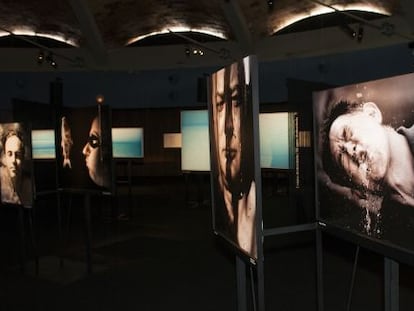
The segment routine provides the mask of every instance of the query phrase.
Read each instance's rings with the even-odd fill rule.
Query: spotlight
[[[45,56],[43,50],[40,50],[37,57],[37,62],[39,65],[43,64],[43,63]]]
[[[51,66],[56,69],[57,67],[57,63],[52,59],[50,63]]]
[[[360,42],[362,41],[364,34],[364,29],[362,25],[359,25],[357,35],[357,41]]]
[[[98,94],[96,97],[96,100],[97,104],[103,104],[104,100],[104,96],[102,94]]]
[[[198,48],[193,48],[192,52],[194,56],[195,55],[203,56],[204,54],[203,50],[202,50]]]
[[[57,68],[57,64],[55,60],[54,59],[53,53],[51,52],[50,51],[46,57],[46,60],[52,67],[56,69]]]
[[[273,10],[273,6],[274,2],[273,0],[267,0],[267,4],[268,8],[269,11]]]
[[[190,50],[191,49],[187,47],[185,50],[185,54],[188,58],[189,57],[191,52]]]
[[[346,23],[342,23],[340,26],[343,31],[349,36],[353,39],[357,36],[357,32],[347,24]]]

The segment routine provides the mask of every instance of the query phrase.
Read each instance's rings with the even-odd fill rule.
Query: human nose
[[[82,151],[83,155],[87,156],[90,152],[90,150],[89,143],[86,143]]]
[[[356,154],[358,148],[356,143],[348,141],[344,143],[342,148],[350,155],[352,155]]]
[[[225,133],[228,138],[231,138],[233,135],[234,127],[233,122],[232,109],[231,102],[227,102],[226,105],[226,109],[225,128]]]
[[[15,164],[17,163],[17,159],[16,154],[13,153],[10,155],[11,161],[14,165]]]

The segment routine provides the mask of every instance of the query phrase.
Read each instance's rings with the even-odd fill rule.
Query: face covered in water
[[[101,131],[98,117],[93,119],[89,133],[88,140],[84,147],[82,152],[85,157],[85,163],[89,173],[89,175],[93,182],[100,186],[104,186],[104,176],[103,163],[101,153]]]
[[[384,127],[381,123],[382,119],[381,113],[374,103],[365,103],[361,110],[341,115],[332,123],[329,133],[330,149],[334,162],[341,168],[352,183],[360,188],[374,191],[379,190],[378,186],[383,179],[387,171],[390,154],[386,132]]]
[[[240,187],[241,151],[241,104],[238,83],[238,69],[237,64],[233,64],[232,66],[217,72],[216,77],[216,88],[213,100],[213,109],[214,131],[215,136],[220,179],[225,188],[230,189]]]

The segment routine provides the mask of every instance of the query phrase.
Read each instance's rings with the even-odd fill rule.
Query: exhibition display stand
[[[65,244],[64,240],[65,240],[62,227],[62,201],[64,197],[68,198],[70,206],[72,204],[72,200],[73,196],[80,196],[82,200],[82,207],[84,215],[84,235],[85,251],[86,273],[91,274],[93,270],[92,257],[92,231],[91,208],[91,198],[94,196],[102,196],[111,195],[111,192],[106,192],[95,190],[71,189],[58,189],[58,212],[59,232],[60,238],[62,245]],[[61,256],[60,261],[61,268],[63,266],[63,259]],[[67,226],[69,227],[70,216],[69,215]]]
[[[393,259],[383,256],[384,264],[384,268],[383,272],[384,280],[383,286],[384,292],[383,302],[385,311],[399,311],[399,263]],[[318,310],[323,311],[324,309],[323,266],[323,247],[322,239],[323,229],[318,226],[316,229],[317,235],[316,247],[317,255],[317,274]],[[346,309],[348,311],[352,311],[352,300],[357,273],[359,259],[359,255],[361,246],[357,243],[353,243],[355,246],[355,250],[354,259],[348,294]]]

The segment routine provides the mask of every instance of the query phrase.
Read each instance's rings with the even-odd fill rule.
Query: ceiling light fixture
[[[273,34],[295,23],[305,19],[311,17],[317,16],[334,12],[339,12],[354,19],[366,24],[366,21],[346,11],[358,11],[367,12],[385,15],[390,16],[392,13],[379,5],[369,4],[359,4],[355,3],[347,4],[339,4],[334,7],[317,0],[307,0],[307,1],[318,5],[302,13],[298,14],[293,14],[282,20],[278,20],[275,24],[273,28]]]
[[[185,50],[185,54],[188,58],[191,54],[191,51],[189,47],[186,47]]]
[[[37,56],[37,60],[38,64],[42,64],[44,59],[46,59],[53,68],[57,68],[57,64],[54,58],[55,56],[66,60],[77,67],[83,67],[84,63],[83,59],[79,57],[73,58],[67,56],[53,51],[48,47],[38,43],[30,39],[24,35],[19,35],[13,32],[2,27],[0,27],[0,31],[6,32],[9,35],[19,40],[23,41],[41,49],[41,52]],[[48,56],[45,58],[44,56],[44,52],[48,52]],[[48,60],[49,55],[51,60]]]
[[[63,37],[58,35],[54,35],[45,33],[39,33],[34,31],[29,28],[15,28],[12,30],[8,30],[0,28],[0,37],[3,36],[9,36],[11,31],[15,36],[22,36],[35,37],[46,38],[63,43],[76,47],[78,47],[78,44],[72,39],[66,39]]]
[[[132,38],[127,41],[126,45],[129,45],[141,40],[145,39],[145,38],[157,35],[165,34],[173,32],[176,33],[186,33],[191,32],[203,34],[215,37],[222,39],[227,40],[227,38],[225,34],[216,30],[217,29],[212,29],[207,27],[203,28],[192,28],[185,26],[172,26],[161,29],[163,30],[153,32],[143,35]]]
[[[50,51],[46,57],[46,60],[52,67],[56,69],[57,68],[57,64],[54,58],[54,54],[51,52]]]
[[[358,27],[357,36],[357,41],[360,43],[362,41],[364,34],[364,28],[362,24],[361,23]]]
[[[307,0],[310,2],[317,4],[333,11],[338,12],[350,18],[355,21],[357,21],[363,24],[378,30],[385,35],[396,35],[402,38],[406,39],[413,40],[413,36],[408,35],[395,32],[394,25],[387,22],[385,22],[380,25],[378,25],[354,14],[348,12],[345,10],[352,10],[351,6],[348,7],[344,5],[342,10],[341,10],[331,5],[326,4],[318,0]],[[363,10],[363,11],[372,12],[380,14],[390,15],[390,12],[385,12],[384,8],[382,13],[378,6],[375,11],[372,4],[372,8]]]
[[[201,55],[205,55],[203,50],[209,51],[219,55],[220,58],[226,59],[230,56],[230,52],[227,49],[223,48],[219,50],[210,47],[195,40],[184,35],[180,33],[177,33],[171,30],[169,30],[170,33],[183,39],[191,43],[195,46],[200,48],[197,48],[198,52],[194,53],[194,47],[193,50],[193,54]],[[188,57],[187,52],[187,47],[186,50],[186,54]]]
[[[39,50],[38,56],[37,57],[37,61],[39,65],[43,64],[45,57],[43,50]]]
[[[274,4],[273,0],[266,0],[269,12],[273,10],[273,4]]]
[[[357,32],[350,26],[346,23],[342,23],[341,22],[340,27],[351,39],[353,39],[357,36]]]

